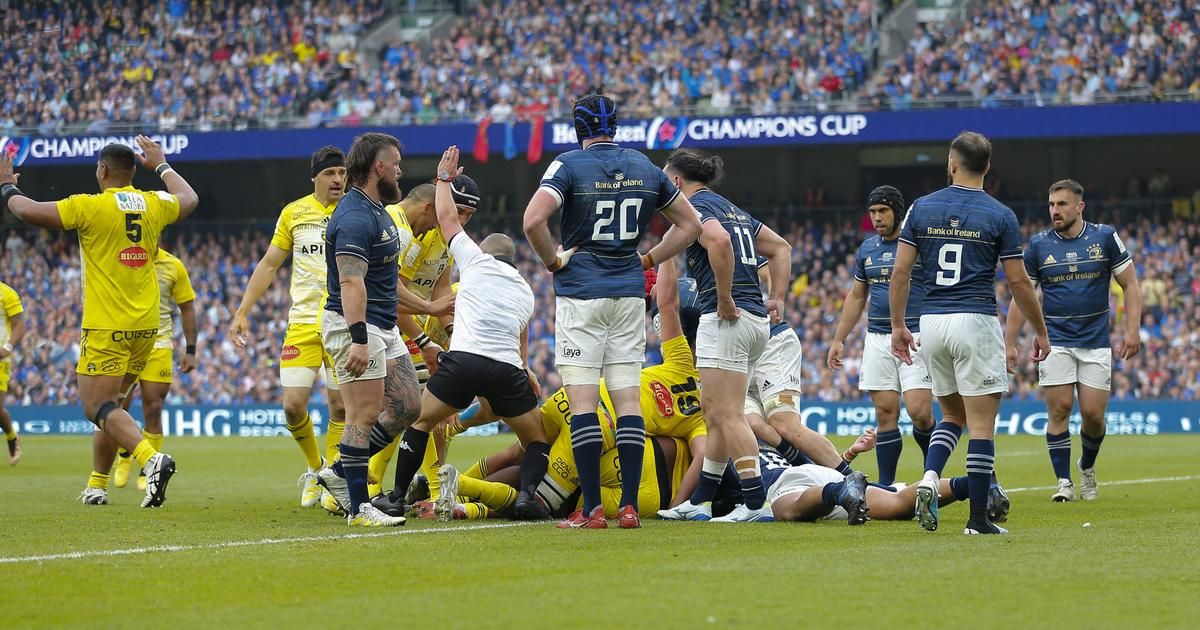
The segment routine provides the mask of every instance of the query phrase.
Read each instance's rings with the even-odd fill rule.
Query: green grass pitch
[[[112,506],[88,507],[74,501],[86,480],[91,443],[85,438],[27,436],[22,464],[0,470],[0,626],[328,627],[348,621],[378,627],[560,627],[571,624],[646,627],[1124,627],[1192,627],[1200,617],[1200,440],[1193,436],[1109,437],[1099,460],[1100,500],[1056,505],[1048,501],[1053,480],[1042,437],[1000,437],[997,469],[1013,500],[1008,537],[965,537],[966,504],[947,507],[938,533],[923,532],[915,522],[875,522],[853,529],[843,523],[730,525],[648,522],[641,531],[558,531],[551,524],[513,525],[500,521],[446,524],[413,521],[399,530],[351,530],[340,519],[298,505],[299,452],[288,438],[168,438],[166,447],[180,466],[163,509],[142,511],[135,486],[110,491]],[[451,462],[462,467],[510,438],[460,438],[452,445]],[[918,448],[908,438],[900,478],[912,481],[919,475]],[[965,445],[947,467],[948,474],[962,474]],[[860,458],[859,469],[874,473],[874,457]]]

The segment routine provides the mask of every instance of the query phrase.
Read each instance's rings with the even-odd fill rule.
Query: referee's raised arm
[[[457,207],[454,201],[451,182],[463,173],[463,168],[459,166],[459,150],[456,145],[451,145],[443,154],[437,169],[437,191],[435,195],[435,210],[443,239],[448,245],[456,235],[464,231],[459,221]]]

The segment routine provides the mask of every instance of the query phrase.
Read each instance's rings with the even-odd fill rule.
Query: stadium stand
[[[908,109],[916,98],[945,97],[969,100],[987,108],[1004,105],[1085,105],[1121,97],[1144,100],[1162,98],[1165,93],[1186,90],[1193,95],[1200,94],[1200,28],[1196,11],[1185,2],[1129,2],[1121,0],[1054,1],[995,0],[982,3],[965,24],[946,23],[934,28],[918,27],[901,59],[886,64],[873,95],[875,103],[895,109]]]
[[[966,23],[920,27],[899,59],[879,60],[877,27],[891,3],[845,0],[776,0],[750,3],[621,1],[613,3],[590,2],[568,9],[565,0],[482,3],[453,22],[447,36],[415,40],[389,39],[377,55],[365,54],[359,40],[388,13],[384,0],[319,0],[308,4],[283,0],[189,2],[144,0],[64,2],[32,0],[13,4],[0,23],[0,68],[17,82],[0,95],[0,133],[75,134],[131,129],[230,129],[372,124],[417,124],[445,120],[507,119],[566,112],[572,98],[598,85],[621,101],[625,117],[650,117],[660,112],[769,114],[828,107],[835,101],[858,109],[915,107],[934,97],[939,104],[1023,105],[1084,104],[1117,97],[1144,100],[1182,94],[1200,97],[1200,19],[1187,3],[1104,0],[1037,2],[1014,0],[984,2]]]
[[[273,403],[279,401],[275,375],[288,305],[288,267],[283,268],[252,319],[253,333],[249,351],[238,351],[227,337],[229,323],[247,279],[268,241],[269,226],[249,228],[199,228],[169,235],[165,246],[185,262],[198,296],[200,367],[192,374],[178,375],[169,403]],[[1200,344],[1200,228],[1194,222],[1143,211],[1146,201],[1123,214],[1137,219],[1116,222],[1137,263],[1146,307],[1141,332],[1144,350],[1128,365],[1115,365],[1113,394],[1116,399],[1167,398],[1178,400],[1200,400],[1200,358],[1187,350]],[[75,400],[73,370],[78,353],[79,277],[77,244],[70,238],[41,232],[9,230],[0,259],[6,281],[21,293],[32,329],[17,355],[9,404],[69,404]],[[864,327],[861,323],[846,342],[846,369],[835,373],[824,367],[825,357],[852,274],[853,253],[864,236],[861,221],[852,211],[797,219],[785,233],[793,245],[793,284],[789,293],[788,318],[804,343],[805,396],[828,401],[864,399],[857,383]],[[544,386],[555,388],[561,384],[553,368],[553,290],[550,278],[527,247],[520,247],[518,265],[533,287],[539,308],[530,329],[530,362]],[[1039,395],[1032,365],[1022,365],[1011,391],[1016,399],[1036,399]],[[1039,206],[1026,213],[1023,230],[1025,239],[1045,226]],[[1115,218],[1121,203],[1105,202],[1089,206],[1094,216]],[[650,362],[660,361],[656,342],[648,347]],[[997,282],[1005,311],[1008,299],[1003,282]],[[486,227],[472,223],[473,233],[486,233]],[[1112,305],[1120,318],[1120,300],[1114,295]],[[314,404],[325,402],[321,388]],[[1032,342],[1028,336],[1021,342],[1027,350]]]

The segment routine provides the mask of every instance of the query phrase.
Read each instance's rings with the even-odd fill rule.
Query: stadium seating
[[[277,364],[289,300],[289,274],[286,265],[255,311],[250,348],[246,353],[235,348],[227,336],[229,323],[254,266],[269,242],[269,225],[251,229],[197,229],[169,237],[166,247],[185,262],[197,293],[200,358],[197,372],[178,376],[169,403],[278,403]],[[1178,219],[1158,221],[1144,215],[1119,227],[1137,262],[1147,309],[1141,330],[1143,353],[1127,364],[1116,363],[1113,396],[1119,399],[1145,398],[1200,399],[1200,359],[1190,350],[1200,343],[1200,227]],[[2,279],[21,293],[31,330],[17,355],[8,402],[12,404],[70,404],[75,401],[73,368],[78,355],[79,279],[77,244],[67,237],[40,232],[9,230],[0,260],[0,268],[9,270]],[[804,395],[821,400],[858,400],[857,380],[865,325],[860,324],[846,342],[846,369],[834,373],[823,362],[852,276],[853,253],[864,236],[858,219],[824,220],[808,218],[782,231],[793,244],[793,277],[787,317],[804,343]],[[530,362],[545,387],[555,388],[561,383],[553,369],[554,301],[550,276],[535,261],[528,247],[519,247],[519,266],[534,288],[539,309],[530,329]],[[1012,391],[1016,399],[1038,398],[1034,369],[1026,363],[1018,373]],[[1046,226],[1027,221],[1024,237]],[[656,339],[649,347],[650,361],[658,362]],[[472,223],[472,232],[483,233],[488,230]],[[1002,298],[1008,299],[1002,283],[997,283]],[[1022,348],[1032,345],[1027,333]]]
[[[33,0],[13,4],[0,23],[0,67],[15,80],[0,96],[0,133],[103,133],[116,128],[219,129],[256,127],[426,123],[441,120],[505,119],[566,111],[572,98],[599,85],[619,100],[625,116],[648,117],[668,112],[769,114],[822,106],[834,98],[861,96],[857,106],[903,108],[928,97],[959,98],[966,104],[1084,104],[1116,95],[1147,100],[1171,91],[1200,93],[1197,14],[1177,2],[1126,2],[1117,0],[985,2],[966,25],[919,29],[902,55],[873,75],[879,33],[873,30],[889,3],[843,0],[777,0],[753,3],[595,1],[567,10],[565,0],[483,3],[454,23],[448,36],[427,41],[389,41],[375,58],[360,51],[359,37],[387,13],[384,0],[321,0],[311,4],[281,0],[200,3],[166,0],[56,2]]]
[[[1056,0],[1045,2],[995,0],[981,3],[964,26],[943,25],[940,29],[918,28],[901,59],[886,66],[873,93],[885,105],[899,110],[910,107],[914,98],[943,97],[963,98],[986,107],[1006,105],[1085,105],[1118,97],[1157,98],[1168,92],[1188,90],[1194,94],[1200,93],[1200,29],[1197,13],[1183,2],[1129,2],[1122,0]]]

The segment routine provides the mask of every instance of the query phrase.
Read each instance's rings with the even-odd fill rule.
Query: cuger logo
[[[296,346],[292,345],[288,345],[283,347],[281,357],[284,360],[291,360],[297,358],[300,354],[300,349]]]
[[[147,264],[149,259],[148,252],[142,248],[137,246],[133,246],[120,251],[118,257],[119,262],[124,265],[133,268],[140,268]]]

